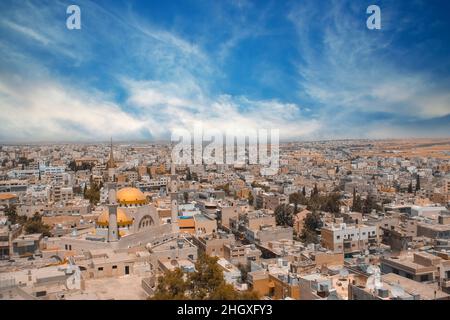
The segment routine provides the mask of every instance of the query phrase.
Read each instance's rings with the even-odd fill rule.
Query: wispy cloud
[[[395,41],[398,41],[399,33],[410,27],[413,22],[398,18],[395,6],[383,7],[383,29],[379,31],[370,31],[365,28],[365,8],[363,3],[353,3],[332,1],[326,10],[322,10],[311,1],[293,7],[288,17],[296,28],[298,35],[298,50],[303,53],[301,61],[297,64],[299,95],[316,102],[324,120],[338,126],[337,118],[348,119],[342,123],[353,133],[360,131],[372,134],[377,130],[366,130],[372,125],[386,128],[389,124],[397,128],[390,132],[399,132],[404,124],[399,119],[418,121],[428,119],[444,117],[450,114],[450,95],[446,88],[449,79],[436,81],[427,70],[411,70],[400,67],[401,56],[397,55]],[[381,123],[374,114],[392,115],[387,122],[385,115]],[[355,113],[358,119],[364,119],[365,124],[349,120],[355,119]],[[334,115],[332,119],[324,117],[332,112]],[[411,133],[405,130],[405,134]]]
[[[399,19],[395,5],[383,11],[383,31],[369,32],[365,27],[365,9],[362,3],[329,1],[324,5],[310,0],[286,5],[273,2],[263,5],[250,1],[235,1],[230,4],[207,4],[201,14],[211,14],[198,23],[190,23],[190,13],[177,13],[165,18],[184,23],[161,23],[159,14],[153,20],[134,6],[147,5],[115,3],[107,6],[100,2],[78,1],[82,9],[82,31],[70,31],[65,28],[65,3],[39,2],[28,0],[20,6],[11,2],[1,3],[0,7],[6,14],[0,23],[0,66],[4,71],[0,76],[0,109],[5,114],[0,131],[0,140],[27,140],[96,139],[114,136],[119,139],[132,138],[169,138],[172,127],[192,128],[196,123],[208,128],[226,130],[232,128],[279,128],[282,139],[311,138],[381,137],[388,132],[394,135],[413,135],[415,126],[425,126],[420,135],[441,135],[450,111],[449,74],[443,71],[437,79],[435,70],[402,65],[400,58],[405,56],[405,47],[399,45],[399,39],[414,19]],[[427,38],[415,44],[416,56],[427,47]],[[419,30],[427,30],[424,23]]]

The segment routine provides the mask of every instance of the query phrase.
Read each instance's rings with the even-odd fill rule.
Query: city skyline
[[[378,1],[381,10],[382,30],[366,29],[366,9],[372,2],[334,1],[265,2],[237,1],[214,3],[191,1],[163,5],[155,2],[99,2],[74,1],[81,9],[81,30],[67,30],[66,23],[68,2],[43,2],[27,1],[21,4],[5,1],[0,6],[5,14],[0,24],[1,43],[0,107],[3,112],[0,139],[1,143],[62,142],[84,142],[104,140],[141,141],[170,140],[170,131],[177,127],[190,129],[196,124],[225,131],[234,127],[280,129],[280,140],[381,139],[389,138],[448,137],[450,114],[448,39],[450,24],[445,14],[448,4],[443,1],[429,3],[420,1],[410,2]]]

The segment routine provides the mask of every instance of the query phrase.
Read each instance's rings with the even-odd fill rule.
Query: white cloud
[[[106,139],[112,136],[120,139],[137,137],[147,130],[147,123],[125,112],[116,104],[105,99],[71,88],[66,88],[52,81],[45,81],[29,83],[14,83],[1,79],[0,84],[0,110],[2,110],[2,125],[0,129],[0,140],[7,141],[68,141]]]
[[[203,92],[196,86],[195,96],[181,84],[172,83],[146,82],[133,81],[127,80],[129,96],[128,103],[132,106],[144,107],[139,115],[145,118],[157,118],[158,126],[166,129],[153,130],[152,133],[169,136],[169,129],[180,128],[192,130],[195,125],[200,125],[206,129],[214,129],[224,132],[228,130],[241,129],[279,129],[281,138],[286,139],[314,134],[321,126],[319,120],[302,119],[300,107],[292,103],[285,103],[275,100],[252,100],[242,96],[236,97],[227,95],[209,96]]]
[[[313,5],[315,1],[310,1],[296,7],[291,11],[289,18],[296,28],[298,35],[298,45],[304,62],[298,64],[300,94],[306,93],[309,98],[323,105],[324,113],[367,113],[369,119],[371,113],[383,112],[396,117],[414,117],[420,119],[428,119],[450,115],[450,95],[444,85],[435,82],[431,74],[421,71],[407,71],[398,66],[397,62],[387,58],[393,49],[392,44],[399,31],[404,29],[401,21],[395,21],[396,29],[392,28],[393,18],[389,10],[383,10],[384,28],[379,32],[370,32],[366,30],[364,20],[359,21],[359,7],[349,3],[332,2],[326,11],[319,10],[319,6]]]

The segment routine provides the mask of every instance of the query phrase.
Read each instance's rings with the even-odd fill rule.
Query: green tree
[[[353,194],[353,198],[352,211],[357,212],[362,212],[363,208],[363,206],[361,198],[359,194],[356,194],[356,190],[354,188]]]
[[[182,300],[187,299],[186,292],[189,286],[185,279],[183,271],[179,268],[174,269],[176,270],[166,272],[163,276],[158,277],[158,284],[156,289],[155,294],[152,298],[154,300]]]
[[[87,189],[85,185],[84,194],[84,198],[89,200],[91,204],[94,204],[99,202],[100,198],[100,190],[103,184],[102,183],[98,184],[94,182],[92,177],[91,175],[90,181],[90,185],[88,189]]]
[[[192,176],[189,168],[188,168],[186,176],[186,180],[188,181],[192,181]]]
[[[201,254],[195,264],[196,272],[192,273],[190,276],[192,294],[194,299],[204,299],[209,297],[224,281],[223,277],[223,273],[217,263],[218,257],[211,257],[205,254]]]
[[[304,242],[309,243],[317,243],[319,242],[318,237],[318,231],[322,226],[322,222],[320,216],[320,214],[315,211],[314,211],[307,214],[304,221],[304,226],[302,231],[301,238]]]
[[[322,197],[319,197],[320,209],[320,210],[337,214],[340,213],[340,197],[339,193],[336,192]]]
[[[241,280],[243,283],[247,282],[248,277],[248,273],[250,270],[250,269],[249,265],[241,264],[243,263],[238,263],[237,268],[240,270],[241,274]]]
[[[302,194],[297,192],[296,192],[289,195],[289,203],[294,204],[294,213],[298,213],[298,205],[302,203],[304,198]]]
[[[28,219],[24,224],[24,229],[27,234],[41,233],[44,236],[51,236],[50,230],[50,226],[46,225],[48,224],[43,223],[41,215],[39,213],[35,213],[32,218]]]
[[[418,191],[421,189],[420,182],[420,176],[418,175],[416,175],[416,186],[415,190]]]
[[[294,212],[293,207],[287,204],[281,204],[275,208],[275,216],[276,224],[282,226],[293,226],[293,220]]]
[[[314,185],[313,194],[315,196],[317,196],[319,193],[318,189],[317,184]]]
[[[76,162],[73,160],[72,159],[69,163],[68,168],[72,171],[76,172],[77,170]]]
[[[413,191],[412,182],[410,182],[408,186],[408,193],[413,193]]]
[[[186,299],[191,299],[202,300],[206,299],[213,300],[237,300],[241,299],[252,300],[260,298],[254,291],[248,291],[241,293],[236,291],[232,285],[226,283],[223,277],[223,271],[217,263],[218,258],[209,256],[205,254],[201,254],[198,259],[195,265],[195,271],[191,273],[184,273],[179,267],[173,271],[169,271],[159,278],[155,293],[152,299],[157,300]]]
[[[5,211],[5,215],[7,218],[11,223],[12,224],[14,224],[18,223],[18,217],[15,205],[9,205],[11,206],[6,207]]]

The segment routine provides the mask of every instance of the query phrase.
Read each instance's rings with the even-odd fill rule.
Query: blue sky
[[[119,140],[135,140],[168,139],[173,128],[191,129],[195,124],[221,130],[245,128],[256,129],[280,129],[281,140],[313,139],[431,137],[449,136],[450,118],[450,3],[446,1],[377,1],[373,0],[335,1],[249,1],[245,0],[199,1],[5,1],[0,2],[0,109],[2,113],[0,142],[81,141],[106,140],[110,137]],[[382,30],[366,29],[366,7],[375,3],[381,7]],[[66,25],[66,7],[75,3],[81,7],[81,30],[67,30]]]

